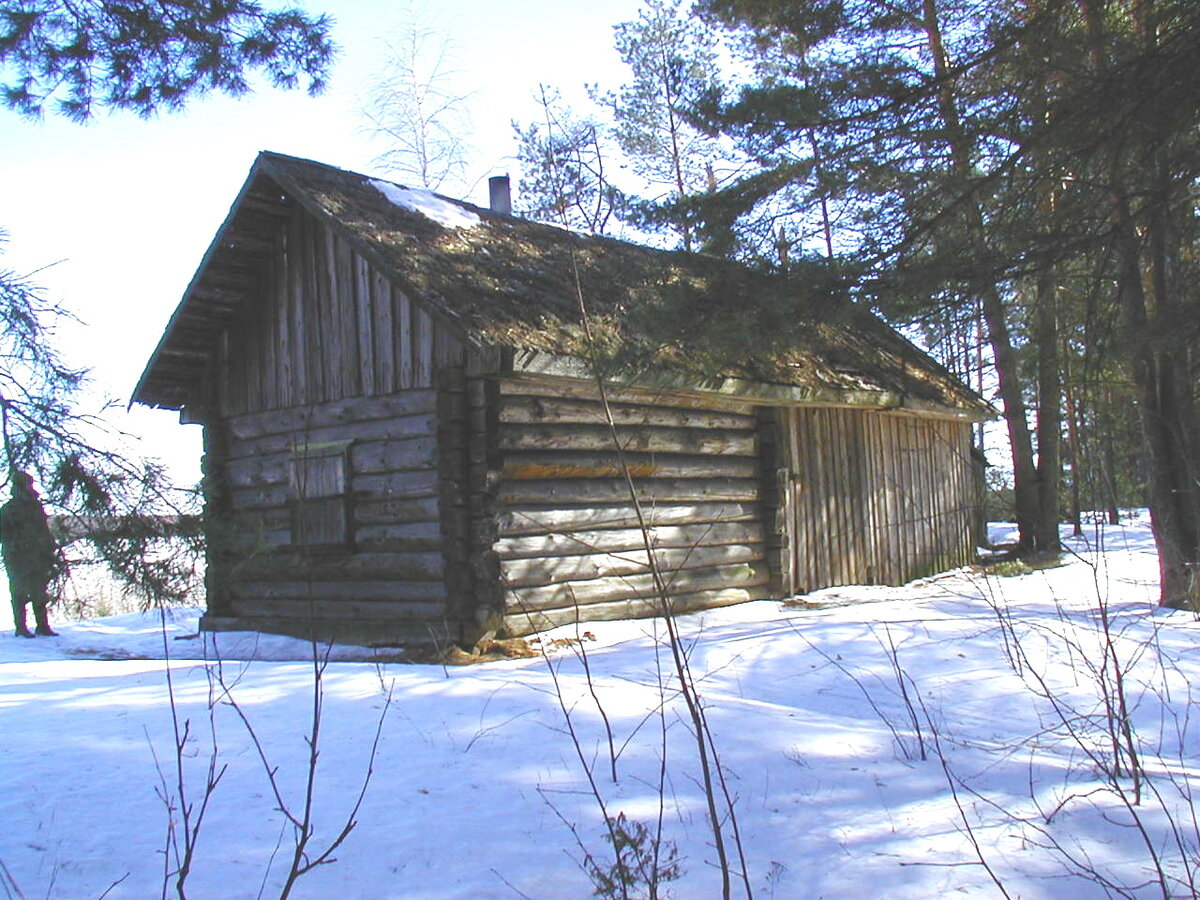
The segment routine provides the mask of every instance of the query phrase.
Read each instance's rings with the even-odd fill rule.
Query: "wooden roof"
[[[916,407],[934,407],[981,419],[994,411],[952,375],[875,316],[818,285],[756,271],[713,257],[659,250],[528,221],[422,192],[400,193],[411,202],[393,202],[394,185],[315,162],[265,152],[260,154],[222,227],[214,239],[135,389],[134,401],[178,410],[191,398],[220,335],[254,291],[256,276],[272,251],[278,226],[299,206],[339,234],[398,287],[475,346],[511,348],[528,358],[575,359],[587,356],[580,315],[580,293],[608,363],[627,372],[668,372],[698,385],[729,380],[801,389],[810,396],[885,395]],[[462,221],[442,224],[448,212]]]

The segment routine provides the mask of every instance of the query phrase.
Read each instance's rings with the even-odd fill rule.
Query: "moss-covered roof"
[[[575,233],[397,186],[315,162],[263,152],[204,259],[135,391],[135,401],[178,409],[197,380],[221,330],[251,289],[251,279],[239,283],[238,275],[252,268],[253,257],[271,252],[264,231],[296,202],[337,232],[403,290],[475,345],[590,359],[588,346],[598,346],[608,365],[630,371],[668,371],[701,383],[723,376],[825,392],[881,392],[981,417],[991,408],[935,362],[868,311],[840,298],[816,278],[804,280],[759,272],[713,257],[657,250],[608,238]],[[580,295],[595,329],[591,345],[583,337]]]

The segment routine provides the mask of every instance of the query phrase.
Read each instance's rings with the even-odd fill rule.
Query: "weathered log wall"
[[[469,588],[458,576],[462,556],[443,537],[443,478],[439,468],[439,440],[449,440],[455,422],[454,391],[440,390],[439,372],[461,371],[466,354],[458,338],[339,238],[298,207],[262,238],[274,246],[262,268],[252,274],[256,296],[222,336],[206,375],[207,501],[220,523],[209,537],[211,595],[209,625],[304,633],[308,622],[317,622],[319,635],[373,641],[456,632],[452,624]],[[298,448],[345,442],[346,497],[308,497],[296,481]],[[341,547],[307,548],[297,524],[305,520],[329,534],[346,535]],[[326,528],[325,515],[347,515],[345,529]],[[304,471],[323,471],[316,463]]]
[[[611,407],[617,427],[616,445],[593,387],[574,382],[504,379],[497,382],[497,420],[476,433],[484,446],[477,455],[489,465],[473,520],[482,538],[475,549],[476,571],[496,571],[501,589],[496,611],[505,630],[517,634],[570,621],[649,615],[662,611],[640,525],[623,472],[629,469],[658,562],[675,612],[767,597],[770,577],[764,556],[756,420],[749,406],[615,391]]]
[[[784,476],[767,512],[788,534],[783,560],[791,559],[791,590],[800,593],[834,585],[862,583],[897,584],[973,561],[972,521],[976,504],[969,423],[870,410],[798,408],[777,412]]]
[[[244,414],[222,420],[226,456],[224,467],[230,498],[223,562],[225,603],[212,614],[232,618],[239,627],[304,633],[311,622],[319,635],[377,642],[448,633],[447,564],[443,543],[437,444],[438,391],[417,389],[377,397],[343,400],[303,407]],[[344,548],[306,549],[296,531],[297,511],[310,501],[292,479],[296,448],[329,442],[346,442],[349,540]]]

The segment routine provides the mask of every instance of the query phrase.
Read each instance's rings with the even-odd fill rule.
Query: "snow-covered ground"
[[[899,588],[838,588],[805,598],[828,605],[800,609],[760,601],[678,620],[735,808],[752,891],[761,898],[919,898],[999,894],[994,878],[1015,898],[1161,896],[1160,868],[1174,896],[1191,896],[1199,831],[1187,798],[1200,783],[1190,684],[1200,684],[1200,625],[1191,614],[1155,608],[1157,566],[1146,521],[1090,532],[1066,565],[1007,577],[960,571]],[[330,862],[301,877],[292,896],[315,898],[583,898],[593,892],[580,858],[612,859],[599,809],[565,726],[561,696],[609,813],[655,826],[665,721],[667,759],[662,840],[677,848],[682,876],[660,892],[683,898],[720,897],[720,880],[690,725],[669,674],[661,623],[589,623],[580,642],[559,641],[547,656],[460,667],[332,660],[325,671],[310,855],[317,856],[336,837],[361,790],[378,724],[383,721],[371,779],[353,829]],[[190,613],[172,615],[164,633],[156,616],[125,616],[64,625],[59,639],[0,639],[0,897],[157,898],[183,840],[167,671],[180,725],[189,729],[182,755],[184,800],[197,818],[210,759],[220,776],[202,821],[186,892],[193,898],[278,897],[294,839],[240,711],[253,729],[289,811],[303,813],[314,672],[303,643],[226,635],[219,673]],[[1104,728],[1104,683],[1112,687],[1120,670],[1144,782],[1140,806],[1127,806],[1100,774],[1115,752]],[[618,781],[611,780],[609,747],[597,700],[614,732]],[[1115,656],[1105,665],[1101,608],[1107,609]],[[575,638],[574,629],[560,629],[541,640]],[[1131,801],[1134,781],[1117,780]],[[580,646],[593,676],[589,691]]]

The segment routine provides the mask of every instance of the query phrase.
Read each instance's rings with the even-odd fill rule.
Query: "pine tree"
[[[291,88],[304,83],[312,94],[322,91],[335,48],[330,37],[331,21],[326,15],[313,18],[296,9],[268,11],[252,0],[174,0],[169,4],[119,0],[0,0],[0,98],[7,107],[34,118],[48,109],[76,121],[86,121],[99,108],[130,110],[142,116],[180,109],[189,99],[214,89],[237,97],[251,89],[250,74],[259,71],[276,87]]]
[[[256,71],[279,88],[305,86],[312,93],[322,90],[333,55],[330,19],[293,10],[268,11],[252,0],[175,0],[169,5],[133,0],[0,0],[0,103],[27,116],[38,117],[49,111],[83,124],[101,109],[132,111],[143,116],[182,109],[189,100],[214,90],[237,96],[248,91]],[[160,464],[137,457],[104,422],[104,410],[84,410],[81,397],[87,374],[62,359],[52,344],[54,328],[68,313],[46,300],[32,280],[0,267],[0,480],[17,470],[32,473],[55,510],[78,517],[63,540],[85,539],[110,568],[150,601],[176,600],[192,581],[187,555],[177,558],[178,537],[197,538],[189,492],[173,488]]]
[[[615,46],[631,77],[618,91],[606,94],[601,100],[614,117],[616,141],[634,173],[645,180],[647,197],[637,204],[637,223],[670,227],[687,251],[693,250],[695,228],[689,208],[682,202],[688,195],[706,190],[716,179],[714,168],[721,166],[724,156],[717,141],[688,122],[688,111],[716,87],[717,51],[714,33],[686,15],[681,0],[649,0],[637,19],[615,26]]]
[[[121,447],[120,436],[104,424],[101,415],[80,411],[80,395],[86,383],[86,373],[67,364],[53,347],[54,326],[69,314],[46,300],[36,285],[12,271],[0,267],[0,484],[9,485],[19,472],[29,474],[42,489],[53,510],[67,517],[58,537],[64,546],[81,539],[112,572],[149,602],[179,601],[192,584],[192,561],[198,532],[191,492],[173,487],[162,467]]]
[[[736,231],[774,203],[799,220],[818,218],[818,198],[836,205],[840,251],[863,262],[867,274],[850,285],[860,296],[913,318],[928,316],[929,302],[982,306],[1014,451],[1018,515],[1025,547],[1053,546],[1056,527],[1063,329],[1105,327],[1119,311],[1117,350],[1135,387],[1151,469],[1150,494],[1163,570],[1163,603],[1196,604],[1196,562],[1200,555],[1200,447],[1196,414],[1197,346],[1195,268],[1197,227],[1192,188],[1199,170],[1194,136],[1200,105],[1195,79],[1185,74],[1200,45],[1200,10],[1181,0],[1086,1],[985,4],[924,0],[888,4],[707,0],[708,15],[742,30],[763,61],[740,93],[707,106],[708,122],[753,149],[760,170],[714,197],[705,212],[709,227]],[[1074,284],[1096,291],[1105,314],[1068,324],[1063,319]],[[1039,413],[1036,465],[1025,409],[1033,401]],[[826,193],[813,189],[820,169]]]
[[[612,153],[605,125],[593,117],[580,117],[564,104],[556,91],[542,85],[539,98],[543,114],[542,121],[523,125],[513,122],[519,145],[518,158],[521,168],[516,211],[526,217],[596,234],[605,234],[623,202],[621,192],[613,185],[609,171]]]

